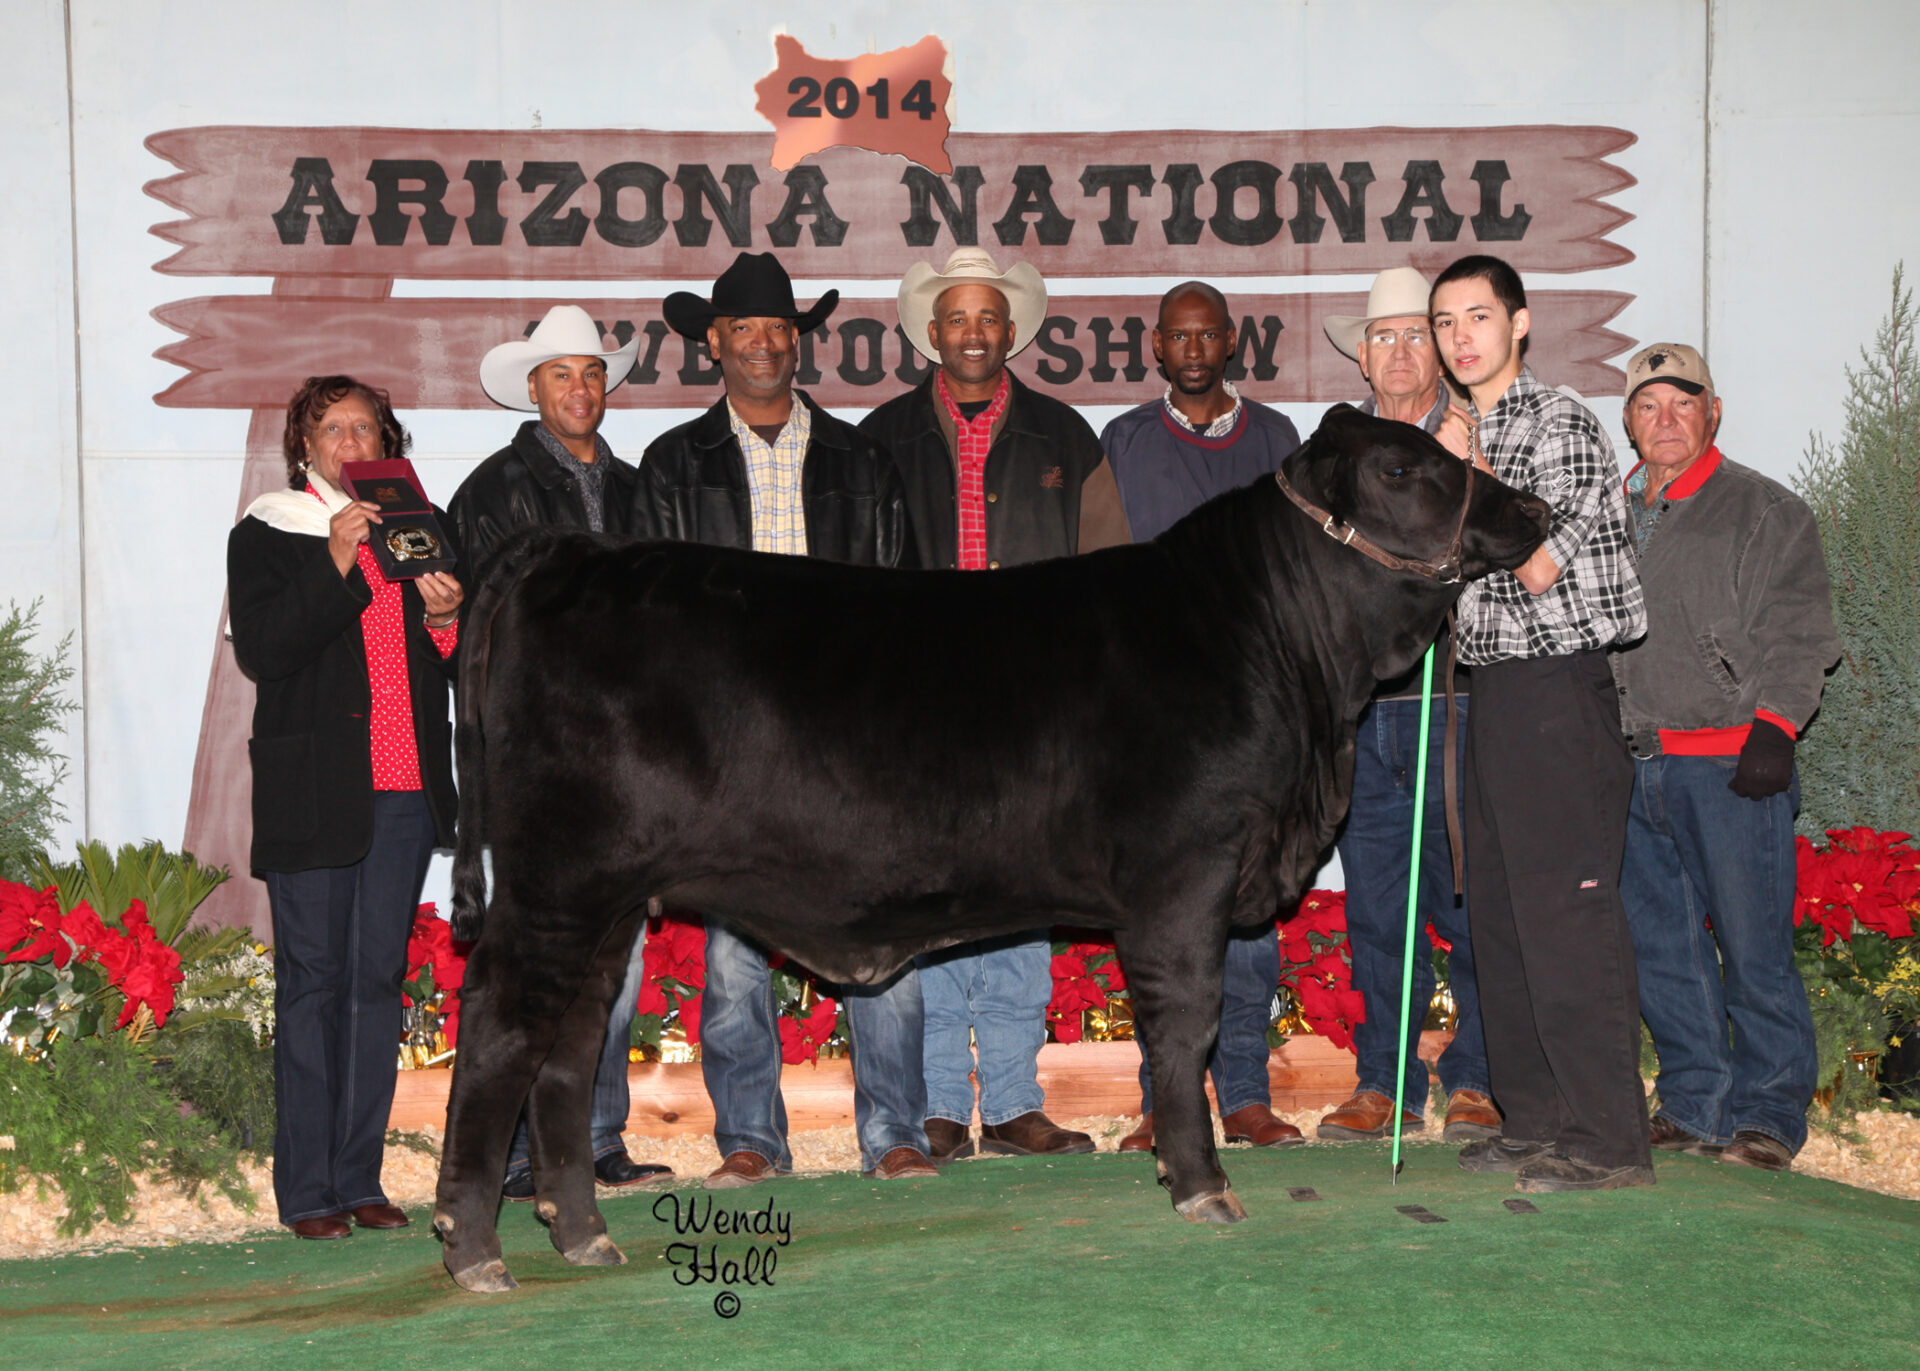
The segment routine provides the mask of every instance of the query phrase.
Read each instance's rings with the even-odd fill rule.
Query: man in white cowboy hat
[[[839,297],[831,290],[807,311],[795,304],[789,275],[774,255],[741,253],[715,284],[711,299],[680,291],[663,300],[662,316],[681,335],[704,343],[721,370],[725,393],[704,415],[660,435],[641,459],[634,529],[639,534],[875,566],[914,565],[900,474],[885,449],[793,388],[800,338],[829,317]],[[766,953],[713,920],[708,922],[701,1018],[702,1068],[716,1116],[715,1139],[724,1160],[705,1182],[713,1189],[747,1186],[792,1169],[784,1104],[780,1091],[781,1047]],[[925,1153],[919,981],[911,966],[880,988],[845,987],[856,1083],[855,1119],[865,1173],[879,1179],[905,1179],[938,1175]]]
[[[1123,413],[1105,428],[1100,440],[1113,467],[1128,522],[1136,539],[1153,538],[1212,497],[1270,476],[1300,443],[1294,424],[1276,409],[1243,398],[1226,376],[1238,340],[1227,301],[1218,289],[1203,281],[1188,281],[1172,287],[1161,300],[1152,339],[1153,352],[1168,382],[1163,396]],[[1219,1032],[1207,1064],[1227,1141],[1274,1147],[1303,1142],[1300,1131],[1272,1113],[1268,1065],[1271,1006],[1280,971],[1280,950],[1274,925],[1249,933],[1237,931],[1227,942]],[[1141,1121],[1118,1145],[1121,1151],[1150,1151],[1154,1144],[1151,1076],[1143,1053]]]
[[[625,380],[639,346],[638,337],[624,349],[604,350],[599,328],[579,305],[555,305],[527,337],[491,348],[481,362],[481,382],[488,396],[506,408],[538,412],[539,419],[523,422],[510,444],[483,461],[459,487],[448,506],[461,556],[462,584],[476,587],[494,553],[516,531],[536,524],[628,533],[636,481],[635,468],[615,456],[598,432],[605,412],[605,395]],[[671,1176],[670,1167],[632,1163],[622,1137],[630,1105],[627,1077],[629,1036],[641,981],[642,938],[635,939],[623,988],[615,1000],[595,1077],[591,1117],[595,1177],[601,1185],[622,1186]],[[503,1194],[510,1200],[532,1200],[535,1192],[523,1117],[510,1153]]]
[[[905,335],[936,368],[918,387],[876,408],[859,427],[891,451],[901,470],[923,563],[931,567],[988,570],[1125,543],[1129,537],[1113,474],[1090,427],[1073,409],[1013,378],[1005,363],[1036,338],[1045,314],[1046,292],[1037,270],[1024,263],[1002,272],[986,252],[969,246],[955,251],[939,272],[923,262],[909,267],[899,291],[899,322]],[[975,1049],[982,1123],[979,1152],[1015,1155],[1091,1152],[1089,1136],[1060,1128],[1044,1115],[1036,1065],[1052,990],[1047,930],[919,958],[926,1028],[927,1135],[935,1161],[972,1155]]]
[[[1417,669],[1380,685],[1357,727],[1352,801],[1337,845],[1347,886],[1346,916],[1354,986],[1364,999],[1365,1016],[1354,1032],[1359,1088],[1317,1126],[1321,1139],[1371,1139],[1389,1135],[1402,1036],[1406,1046],[1403,1131],[1424,1130],[1428,1093],[1427,1067],[1416,1051],[1434,985],[1428,923],[1449,945],[1449,987],[1457,1013],[1455,1037],[1436,1065],[1448,1101],[1443,1136],[1456,1141],[1492,1137],[1502,1120],[1492,1103],[1476,976],[1464,902],[1453,895],[1444,780],[1445,681],[1436,679],[1425,792],[1420,910],[1413,954],[1413,993],[1407,1023],[1400,1022],[1411,831],[1417,787],[1421,678]],[[1429,282],[1411,266],[1382,270],[1371,285],[1364,316],[1328,316],[1323,332],[1337,350],[1356,361],[1370,392],[1358,407],[1369,414],[1417,425],[1464,459],[1470,454],[1470,430],[1444,381],[1428,315]],[[1464,744],[1469,673],[1459,668],[1456,673],[1456,750]],[[1443,636],[1436,660],[1448,658]]]
[[[1715,443],[1722,407],[1704,358],[1688,344],[1656,343],[1635,354],[1628,366],[1624,427],[1641,460],[1626,481],[1627,504],[1648,611],[1647,637],[1612,660],[1634,772],[1620,888],[1635,951],[1640,1009],[1660,1058],[1651,1145],[1767,1170],[1786,1170],[1807,1136],[1806,1108],[1818,1079],[1816,1043],[1804,986],[1794,967],[1796,740],[1819,705],[1826,670],[1841,656],[1818,526],[1807,505],[1776,482],[1723,456]]]

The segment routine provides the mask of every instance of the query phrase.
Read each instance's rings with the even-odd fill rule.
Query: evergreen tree
[[[1912,293],[1903,286],[1903,269],[1895,270],[1891,309],[1857,371],[1850,367],[1844,436],[1837,447],[1815,435],[1796,484],[1818,519],[1833,593],[1834,616],[1845,654],[1827,682],[1821,709],[1798,753],[1802,790],[1801,831],[1817,839],[1823,831],[1855,825],[1920,833],[1920,357],[1916,356]]]
[[[0,878],[25,880],[31,858],[50,843],[55,823],[65,816],[56,794],[67,775],[66,757],[55,746],[61,730],[59,715],[78,707],[59,692],[73,674],[67,660],[71,645],[70,633],[48,658],[35,656],[29,649],[37,628],[39,600],[23,610],[12,601],[0,626]]]

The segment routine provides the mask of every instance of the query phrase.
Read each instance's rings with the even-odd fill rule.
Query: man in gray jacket
[[[1635,948],[1641,1009],[1660,1057],[1652,1146],[1775,1171],[1786,1169],[1806,1137],[1805,1109],[1816,1082],[1815,1040],[1805,992],[1793,962],[1795,741],[1818,707],[1825,672],[1840,656],[1818,528],[1809,509],[1781,485],[1723,457],[1713,442],[1722,411],[1706,363],[1691,346],[1662,343],[1641,350],[1629,364],[1625,427],[1642,460],[1627,480],[1627,499],[1648,615],[1643,642],[1614,658],[1625,732],[1636,763],[1620,890]]]

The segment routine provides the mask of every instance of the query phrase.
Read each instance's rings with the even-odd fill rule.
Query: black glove
[[[1728,787],[1737,795],[1752,800],[1761,800],[1784,791],[1792,781],[1795,740],[1779,726],[1763,718],[1756,718],[1750,728],[1748,737],[1739,755],[1738,765]]]

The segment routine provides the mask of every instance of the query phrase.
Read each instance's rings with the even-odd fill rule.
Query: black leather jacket
[[[810,556],[851,564],[908,567],[917,565],[900,474],[886,449],[858,429],[827,414],[801,391],[793,394],[810,412],[811,433],[801,478],[807,545]],[[631,528],[634,535],[752,549],[751,508],[745,460],[732,429],[724,397],[700,417],[660,435],[645,451],[640,465]]]
[[[453,537],[461,556],[456,572],[470,602],[492,556],[515,532],[535,524],[588,528],[585,506],[570,476],[536,438],[537,419],[523,422],[510,445],[487,458],[466,478],[449,503]],[[637,476],[633,465],[613,457],[602,481],[603,522],[606,533],[628,534]]]
[[[1077,554],[1131,541],[1113,472],[1087,422],[1070,406],[1034,390],[1009,373],[1012,391],[1005,413],[995,429],[985,469],[987,554],[994,568]],[[956,466],[952,422],[936,402],[933,375],[921,385],[879,406],[862,421],[859,431],[892,452],[905,484],[922,566],[949,569],[957,564]]]

